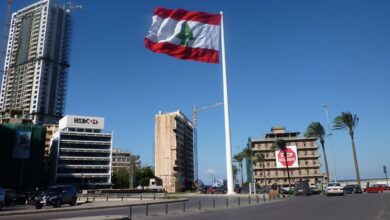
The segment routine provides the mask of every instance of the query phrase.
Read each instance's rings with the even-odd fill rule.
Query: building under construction
[[[0,97],[0,111],[12,109],[21,110],[31,115],[34,123],[39,124],[56,124],[63,114],[65,105],[67,74],[69,66],[69,55],[71,22],[70,9],[65,7],[60,6],[52,0],[41,0],[34,4],[28,6],[17,11],[12,14],[9,30],[8,43],[5,49],[5,58],[3,76]],[[13,1],[8,1],[9,5]]]

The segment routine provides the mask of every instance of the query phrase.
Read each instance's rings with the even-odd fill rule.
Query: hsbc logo
[[[74,123],[81,124],[89,124],[96,125],[100,122],[98,120],[94,119],[78,118],[74,118]]]

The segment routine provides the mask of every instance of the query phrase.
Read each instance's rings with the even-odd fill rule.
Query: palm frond
[[[334,119],[333,124],[333,129],[336,130],[345,130],[343,129],[353,130],[357,126],[359,119],[356,114],[352,114],[351,112],[342,112],[341,115],[338,116]]]
[[[305,137],[309,137],[320,138],[318,139],[323,140],[325,135],[325,130],[321,124],[322,123],[316,122],[312,122],[308,127],[304,135]]]
[[[278,139],[274,141],[273,144],[273,148],[276,150],[284,150],[288,147],[286,147],[286,142],[282,139]]]

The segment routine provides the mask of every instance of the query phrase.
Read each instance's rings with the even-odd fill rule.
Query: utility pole
[[[222,102],[218,102],[220,103],[216,103],[210,106],[203,107],[199,107],[195,105],[194,104],[193,111],[193,143],[194,161],[194,172],[195,182],[198,188],[198,159],[197,132],[197,116],[198,112],[209,110],[220,106],[222,106],[225,104]]]
[[[329,117],[328,106],[327,104],[323,104],[322,107],[324,108],[326,116],[326,120],[328,132],[329,133],[328,136],[330,141],[331,149],[331,154],[333,165],[334,176],[333,177],[334,181],[337,182],[336,165],[335,161],[334,152],[333,138],[332,129],[330,128],[329,121]],[[330,180],[329,181],[330,183]]]

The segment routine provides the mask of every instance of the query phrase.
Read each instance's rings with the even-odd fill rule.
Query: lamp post
[[[328,106],[327,104],[323,104],[322,107],[324,108],[326,116],[326,121],[328,132],[329,133],[328,136],[330,141],[331,149],[331,154],[333,165],[333,171],[334,173],[333,178],[336,183],[337,181],[336,166],[334,154],[333,136],[332,131],[330,128],[329,121],[329,117]]]

